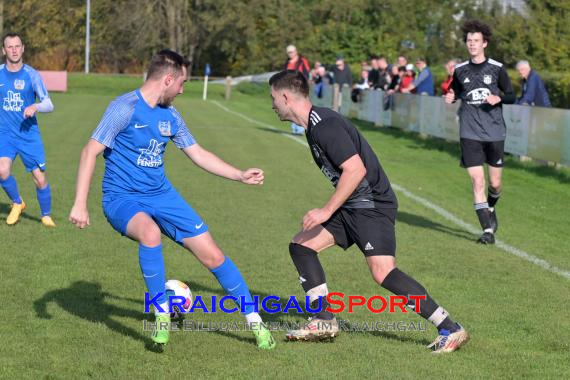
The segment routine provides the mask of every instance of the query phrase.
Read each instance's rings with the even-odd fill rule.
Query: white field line
[[[433,211],[445,219],[467,231],[475,235],[480,234],[480,229],[466,222],[444,209],[428,200],[413,193],[399,185],[392,183],[392,187],[397,191],[414,201]],[[561,276],[570,279],[570,271],[565,270],[557,267],[544,260],[525,252],[502,241],[497,239],[495,245],[499,248],[508,253],[513,255],[553,273]],[[213,101],[214,104],[227,112],[237,116],[253,124],[277,131],[281,131],[270,125],[253,119],[241,113],[229,109],[216,101]],[[282,135],[308,148],[308,144],[303,139],[297,138],[283,131]]]

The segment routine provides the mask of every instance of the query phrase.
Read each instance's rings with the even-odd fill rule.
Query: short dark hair
[[[309,97],[309,86],[307,80],[301,72],[292,70],[284,70],[273,75],[269,80],[269,85],[273,87],[276,90],[283,90],[285,89],[304,96],[305,97]]]
[[[4,34],[2,41],[3,41],[3,45],[1,46],[5,46],[5,40],[8,38],[13,38],[18,37],[21,41],[23,46],[23,43],[24,45],[23,39],[20,34],[12,32],[11,32]]]
[[[478,20],[468,20],[463,24],[462,29],[464,36],[464,42],[467,42],[467,37],[468,33],[481,33],[485,42],[489,42],[492,36],[492,32],[490,26]]]
[[[177,77],[183,73],[183,67],[188,67],[190,62],[183,57],[183,56],[171,50],[165,49],[155,54],[152,58],[148,68],[147,77],[149,79],[161,76],[170,71]]]

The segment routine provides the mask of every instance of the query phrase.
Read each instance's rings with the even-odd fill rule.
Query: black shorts
[[[356,243],[365,256],[386,255],[395,256],[396,250],[395,223],[397,209],[343,209],[341,208],[334,213],[330,219],[322,224],[325,229],[333,235],[336,244],[345,250]]]
[[[465,168],[481,166],[485,163],[493,167],[503,167],[504,155],[504,141],[495,141],[491,142],[474,140],[462,138],[460,139],[461,153],[461,166]]]

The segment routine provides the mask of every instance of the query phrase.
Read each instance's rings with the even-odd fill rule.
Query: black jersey
[[[459,111],[460,125],[460,137],[480,141],[504,141],[506,137],[506,128],[502,112],[502,103],[511,104],[515,102],[515,97],[510,80],[503,64],[492,59],[488,58],[484,62],[477,64],[467,61],[457,65],[453,74],[452,88],[455,93],[456,98],[462,101]],[[501,102],[493,106],[483,101],[490,95],[496,95],[501,97]]]
[[[377,157],[368,143],[355,127],[341,115],[327,108],[313,107],[309,114],[308,128],[306,136],[314,160],[324,174],[336,188],[342,172],[340,165],[355,154],[359,155],[362,160],[367,171],[366,175],[353,193],[341,207],[346,208],[397,208],[397,200],[386,175],[381,166]]]

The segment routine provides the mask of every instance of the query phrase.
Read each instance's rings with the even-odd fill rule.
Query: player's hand
[[[241,174],[241,176],[240,181],[243,183],[253,185],[262,185],[264,180],[264,175],[262,170],[260,169],[255,168],[251,168],[244,171]]]
[[[82,229],[90,225],[89,215],[88,211],[86,207],[79,207],[74,205],[70,213],[69,217],[69,221],[77,227]]]
[[[322,209],[313,209],[306,213],[303,219],[302,225],[303,227],[303,231],[307,231],[323,223],[329,219],[333,215],[325,209],[321,208]]]
[[[489,95],[485,100],[485,102],[491,105],[495,105],[501,102],[501,98],[499,96],[495,95]]]
[[[24,118],[30,118],[34,116],[37,111],[37,108],[35,104],[29,105],[31,106],[26,107],[23,114]]]
[[[455,100],[455,95],[454,91],[450,89],[444,96],[444,100],[446,104],[452,104]]]

